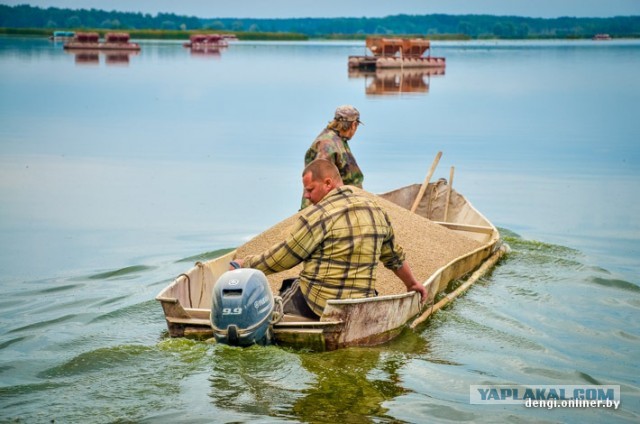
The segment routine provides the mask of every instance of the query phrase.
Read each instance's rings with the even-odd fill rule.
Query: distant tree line
[[[484,38],[589,38],[596,34],[606,33],[613,37],[640,37],[640,16],[624,16],[608,18],[576,18],[568,17],[548,19],[511,16],[471,15],[398,15],[379,18],[311,18],[267,19],[203,18],[166,13],[150,14],[84,9],[39,8],[26,5],[12,6],[0,5],[0,27],[7,28],[89,29],[130,30],[142,29],[176,31],[204,30],[261,33],[297,33],[313,38],[341,37],[348,38],[363,38],[367,35],[421,35],[435,38],[455,34],[471,39]]]
[[[456,34],[463,35],[471,39],[486,38],[589,38],[596,34],[607,33],[614,37],[640,37],[640,16],[632,17],[597,18],[563,18],[551,19],[481,15],[452,15],[434,14],[432,15],[398,15],[381,18],[315,18],[293,19],[244,19],[240,21],[232,19],[204,20],[210,27],[222,29],[262,31],[275,32],[281,31],[301,33],[311,37],[324,37],[332,35],[362,36],[369,35],[395,35],[412,34],[433,37]]]

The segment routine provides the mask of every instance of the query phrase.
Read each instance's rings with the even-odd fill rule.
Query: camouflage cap
[[[334,119],[338,121],[356,121],[360,124],[362,124],[359,118],[360,114],[358,110],[354,107],[350,105],[343,105],[336,108],[335,115]]]

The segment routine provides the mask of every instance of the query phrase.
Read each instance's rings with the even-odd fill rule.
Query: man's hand
[[[405,261],[402,266],[398,269],[393,271],[397,277],[401,279],[405,285],[408,291],[414,291],[420,294],[421,298],[420,302],[422,304],[427,301],[428,294],[424,286],[416,280],[408,263]]]
[[[244,260],[242,259],[234,259],[234,260],[230,262],[229,270],[233,270],[235,269],[242,268],[243,266]]]
[[[408,288],[408,291],[414,291],[420,294],[421,298],[420,303],[423,304],[427,301],[428,295],[428,294],[425,288],[422,284],[418,283],[416,285],[411,288]]]

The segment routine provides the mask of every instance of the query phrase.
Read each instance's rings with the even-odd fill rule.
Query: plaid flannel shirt
[[[328,299],[359,298],[375,296],[375,283],[378,260],[386,267],[393,270],[401,267],[406,257],[401,247],[395,243],[393,230],[388,216],[374,201],[355,193],[350,187],[344,186],[332,191],[319,203],[304,210],[290,234],[285,240],[259,255],[245,257],[244,267],[256,268],[268,275],[291,268],[304,261],[300,279],[300,287],[310,307],[316,314],[321,315]]]

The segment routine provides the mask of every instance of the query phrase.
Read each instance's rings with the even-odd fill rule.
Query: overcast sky
[[[379,17],[400,14],[476,14],[509,15],[550,18],[564,16],[587,17],[602,17],[640,15],[640,0],[109,0],[0,0],[0,4],[10,5],[27,4],[34,6],[70,8],[74,9],[91,8],[106,10],[129,11],[155,14],[159,12],[164,12],[208,18],[223,17],[252,18],[327,17]]]

